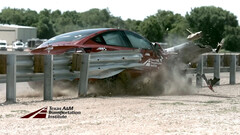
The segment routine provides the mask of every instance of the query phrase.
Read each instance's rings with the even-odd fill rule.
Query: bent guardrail
[[[221,72],[228,72],[230,73],[229,84],[236,84],[236,72],[239,71],[240,71],[240,65],[239,61],[240,55],[237,53],[234,53],[230,54],[206,54],[202,55],[197,65],[198,65],[196,69],[192,70],[188,70],[190,71],[200,75],[204,73],[213,73],[213,76],[217,78],[221,78],[220,73]],[[196,76],[196,85],[201,87],[203,82],[201,77]],[[220,85],[220,82],[218,82],[217,85]]]
[[[106,51],[97,53],[66,55],[33,55],[24,53],[12,54],[0,54],[0,83],[7,83],[7,101],[12,102],[16,102],[16,82],[24,82],[44,80],[44,100],[52,100],[52,86],[53,80],[73,80],[80,77],[79,84],[79,89],[78,96],[82,96],[86,95],[87,91],[87,82],[88,78],[94,78],[98,79],[107,78],[118,74],[124,70],[130,68],[138,68],[143,66],[143,64],[139,63],[142,59],[142,55],[139,50],[133,51]],[[236,84],[236,71],[240,71],[239,54],[206,54],[202,55],[197,67],[198,68],[188,68],[187,71],[189,73],[198,74],[209,73],[213,73],[215,77],[221,78],[220,76],[220,72],[230,72],[229,84]],[[197,86],[202,86],[202,78],[196,78],[196,82]]]
[[[23,82],[44,80],[44,100],[52,100],[52,94],[53,80],[73,80],[79,77],[79,96],[85,96],[87,91],[87,86],[88,78],[96,78],[100,79],[105,78],[116,75],[126,69],[131,68],[137,68],[143,66],[140,62],[142,58],[142,54],[137,50],[133,51],[108,51],[96,53],[89,54],[81,53],[83,54],[65,55],[55,55],[57,56],[49,55],[39,56],[28,54],[6,54],[0,58],[1,65],[2,65],[0,73],[0,83],[7,83],[7,90],[7,102],[16,102],[16,82]]]

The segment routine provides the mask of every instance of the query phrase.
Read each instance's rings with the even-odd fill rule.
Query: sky
[[[169,10],[182,15],[184,17],[187,12],[189,13],[192,9],[196,7],[207,6],[211,6],[220,7],[236,15],[239,22],[240,18],[240,7],[237,0],[0,0],[0,10],[1,10],[7,7],[14,8],[21,8],[34,10],[38,12],[44,9],[44,8],[54,10],[58,9],[63,12],[64,11],[72,11],[74,10],[78,12],[83,12],[93,8],[97,8],[101,9],[108,8],[112,15],[120,17],[124,20],[129,19],[127,18],[138,20],[144,20],[148,16],[156,14],[158,10]]]

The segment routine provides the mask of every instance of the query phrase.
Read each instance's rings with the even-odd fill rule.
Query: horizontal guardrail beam
[[[89,54],[91,55],[89,70],[89,78],[100,78],[98,79],[109,77],[117,74],[127,68],[138,68],[144,66],[140,63],[137,63],[142,59],[142,54],[137,51],[104,51],[106,52],[93,53]],[[44,60],[40,57],[38,57],[38,64],[34,63],[36,56],[32,55],[19,53],[21,55],[17,55],[16,62],[16,82],[32,81],[43,80],[43,69],[42,65]],[[57,55],[53,57],[53,76],[54,80],[62,80],[60,79],[72,80],[78,78],[79,71],[74,71],[71,66],[73,61],[73,55]],[[219,67],[224,55],[222,54],[208,54],[203,56],[205,56],[207,61],[209,62],[208,58],[212,57],[211,60],[214,63],[216,63],[216,58],[219,58],[218,65],[212,64],[212,67],[203,67],[203,73],[214,73],[214,77],[220,77],[220,72],[231,72],[230,67]],[[0,83],[6,83],[6,75],[0,73]],[[187,73],[197,73],[196,69],[187,69]],[[34,73],[36,68],[42,68],[42,73]],[[4,62],[4,56],[0,54],[1,62],[5,63]],[[240,71],[240,66],[236,66],[236,71]],[[240,54],[234,54],[237,58],[239,58]],[[217,71],[217,67],[219,68],[219,72]],[[203,63],[203,65],[209,66],[208,65]],[[231,56],[228,53],[227,56]],[[77,60],[75,63],[77,64]]]

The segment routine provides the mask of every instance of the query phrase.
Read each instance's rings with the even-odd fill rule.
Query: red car
[[[83,48],[84,51],[89,52],[96,52],[104,50],[110,50],[108,51],[117,50],[127,50],[137,48],[147,49],[151,49],[151,42],[150,42],[141,36],[135,33],[130,31],[117,29],[107,28],[99,28],[97,29],[89,29],[76,31],[63,34],[60,35],[52,38],[38,47],[38,48],[32,51],[32,53],[37,54],[35,53],[45,54],[49,53],[47,47],[51,46],[52,47],[53,47],[51,51],[50,50],[50,54],[60,54],[70,50],[74,48]]]
[[[99,28],[97,29],[89,29],[76,31],[63,34],[57,36],[50,39],[35,49],[31,51],[31,53],[36,54],[61,54],[67,52],[79,52],[79,51],[88,53],[93,52],[105,51],[126,50],[141,49],[141,53],[143,54],[143,62],[147,61],[149,58],[158,59],[160,54],[163,54],[163,50],[160,45],[155,46],[149,41],[143,37],[134,32],[128,31],[129,30],[124,30],[109,28]]]
[[[141,53],[142,53],[145,60],[151,58],[156,59],[154,58],[160,59],[167,57],[163,54],[168,54],[177,53],[185,64],[192,61],[202,54],[207,52],[211,52],[212,48],[209,46],[204,46],[196,44],[191,41],[166,49],[162,49],[161,45],[157,43],[152,43],[143,37],[136,33],[131,31],[111,28],[98,28],[96,29],[88,29],[71,32],[59,35],[50,39],[39,46],[35,49],[30,52],[36,54],[61,54],[67,52],[75,52],[79,51],[88,53],[92,52],[107,51],[122,50],[126,50],[141,49]],[[187,40],[195,39],[194,37],[200,38],[201,34],[200,32],[190,34],[191,38]],[[191,55],[191,57],[188,56]]]
[[[129,50],[140,49],[143,57],[141,62],[145,65],[144,69],[155,69],[161,65],[163,61],[169,62],[171,65],[168,67],[179,64],[175,61],[180,61],[186,64],[188,64],[196,60],[200,55],[204,53],[214,51],[210,46],[205,46],[198,44],[193,43],[195,42],[190,41],[167,49],[163,49],[160,44],[156,43],[152,43],[143,37],[136,33],[126,30],[110,28],[99,28],[97,29],[89,29],[76,31],[63,34],[57,36],[52,38],[45,42],[35,49],[30,52],[36,54],[60,54],[68,52],[81,52],[86,53],[104,51]],[[194,40],[200,38],[201,32],[196,33],[198,34],[192,33],[190,36],[189,40],[194,39]],[[174,56],[168,58],[169,54],[175,54],[169,56]]]

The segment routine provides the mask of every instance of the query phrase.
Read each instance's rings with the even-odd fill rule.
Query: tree
[[[120,18],[122,17],[112,17],[114,16],[110,17],[108,21],[103,24],[103,27],[114,28],[124,28],[124,21]]]
[[[170,46],[175,46],[173,45],[179,44],[183,42],[186,42],[186,38],[187,34],[186,28],[188,28],[188,24],[185,18],[179,14],[174,14],[174,13],[170,11],[166,11],[158,10],[158,12],[156,15],[159,23],[160,23],[163,30],[164,36],[163,42],[167,42]]]
[[[80,20],[79,18],[79,14],[75,11],[67,11],[62,13],[58,10],[54,11],[53,11],[51,15],[51,22],[53,23],[53,27],[55,32],[57,35],[60,34],[72,31],[77,30],[81,28],[81,24],[78,24],[79,20]]]
[[[205,7],[207,6],[204,7],[194,8],[191,12],[186,14],[186,18],[190,26],[190,29],[193,31],[202,31],[203,33],[202,39],[200,39],[200,41],[202,44],[206,44],[210,45],[214,48],[216,47],[218,42],[220,42],[222,38],[224,38],[225,25],[226,26],[237,27],[238,25],[237,17],[228,11],[221,9],[223,8],[219,8],[212,6]]]
[[[186,29],[188,25],[187,22],[184,17],[183,17],[179,14],[174,14],[173,12],[169,11],[158,10],[158,11],[155,15],[148,17],[140,24],[139,28],[141,33],[151,41],[164,42],[169,42],[170,44],[174,44],[173,40],[175,40],[177,36],[178,37],[181,37],[186,36]]]
[[[35,11],[28,9],[25,11],[24,12],[24,24],[22,25],[27,26],[32,26],[36,27],[38,22],[38,13]]]
[[[88,11],[84,12],[80,14],[79,18],[81,18],[81,22],[83,27],[86,28],[101,27],[108,22],[111,16],[110,15],[110,14],[107,9],[104,9],[102,10],[94,8],[95,9],[91,9]]]
[[[53,24],[57,23],[59,20],[60,17],[61,19],[62,14],[60,10],[56,10],[52,12],[50,16],[51,20]]]
[[[140,32],[139,26],[141,22],[142,21],[136,20],[127,19],[124,23],[124,28],[132,31],[139,32]]]
[[[235,52],[239,52],[240,50],[240,27],[238,26],[239,27],[234,27],[226,26],[225,29],[225,34],[224,32],[225,38],[225,42],[223,48],[227,50]]]
[[[53,26],[50,19],[51,11],[46,9],[45,9],[41,11],[40,10],[39,16],[39,20],[37,26],[38,31],[37,32],[37,36],[40,38],[44,39],[48,39],[56,35],[55,34],[55,33],[53,29]]]
[[[24,9],[14,9],[6,8],[2,10],[1,15],[1,20],[0,18],[1,23],[6,24],[13,24],[20,25],[24,25]]]
[[[13,24],[27,26],[36,26],[36,25],[38,22],[38,13],[35,11],[33,11],[29,9],[26,10],[22,9],[15,9],[5,8],[5,10],[4,8],[0,14],[0,23],[5,24]]]
[[[156,16],[150,16],[145,19],[144,20],[140,25],[140,33],[142,33],[142,35],[146,37],[148,40],[156,42],[158,41],[158,42],[163,40],[163,34],[165,34],[161,31],[163,31],[161,25],[158,23],[157,18]]]

